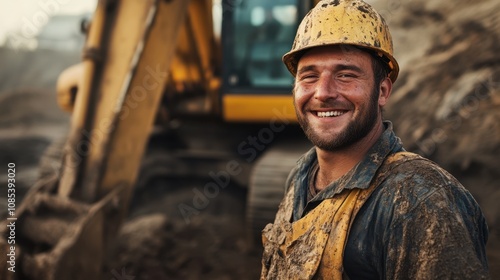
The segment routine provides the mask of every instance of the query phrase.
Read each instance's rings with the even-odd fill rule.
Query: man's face
[[[299,61],[294,94],[294,103],[296,112],[300,125],[311,142],[320,149],[328,151],[333,151],[347,147],[365,138],[381,119],[379,104],[379,86],[374,86],[374,76],[372,66],[371,56],[367,53],[355,48],[343,48],[330,46],[311,49],[305,53]]]

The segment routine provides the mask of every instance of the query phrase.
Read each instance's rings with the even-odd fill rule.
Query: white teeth
[[[336,117],[344,114],[344,112],[338,111],[331,111],[327,112],[317,112],[317,116],[320,117]]]

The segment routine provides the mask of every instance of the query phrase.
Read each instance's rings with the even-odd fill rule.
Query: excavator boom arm
[[[120,0],[99,0],[88,34],[81,69],[83,74],[73,110],[70,132],[64,151],[63,163],[60,176],[47,181],[40,181],[27,195],[18,210],[16,251],[18,259],[22,259],[22,268],[15,274],[10,273],[5,266],[2,270],[3,279],[83,279],[100,279],[108,245],[117,231],[126,213],[142,157],[168,77],[168,71],[174,56],[178,34],[188,12],[188,0],[146,0],[142,1]],[[11,246],[2,240],[0,246]]]

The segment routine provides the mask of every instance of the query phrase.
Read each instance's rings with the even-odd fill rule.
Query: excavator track
[[[265,226],[273,221],[279,205],[284,195],[286,180],[290,172],[297,163],[298,159],[311,147],[310,143],[305,141],[301,142],[288,143],[271,147],[260,157],[251,174],[247,202],[247,224],[252,240],[260,240],[261,232]]]

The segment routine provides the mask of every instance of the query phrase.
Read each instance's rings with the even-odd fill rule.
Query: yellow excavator
[[[207,201],[231,184],[248,188],[247,217],[250,232],[256,235],[274,217],[288,173],[299,157],[310,147],[296,123],[291,92],[293,80],[281,62],[281,56],[290,49],[300,19],[318,0],[224,0],[220,1],[196,0],[99,0],[91,22],[82,26],[87,35],[81,63],[61,73],[58,84],[58,101],[61,107],[72,114],[70,129],[57,170],[42,178],[29,192],[12,217],[15,224],[15,245],[9,242],[10,228],[2,227],[1,247],[7,252],[14,247],[14,257],[3,254],[0,279],[102,279],[102,266],[113,240],[125,217],[135,190],[146,187],[159,178],[205,178],[208,182],[194,194],[192,202],[178,204],[178,211],[187,223],[203,209]]]

